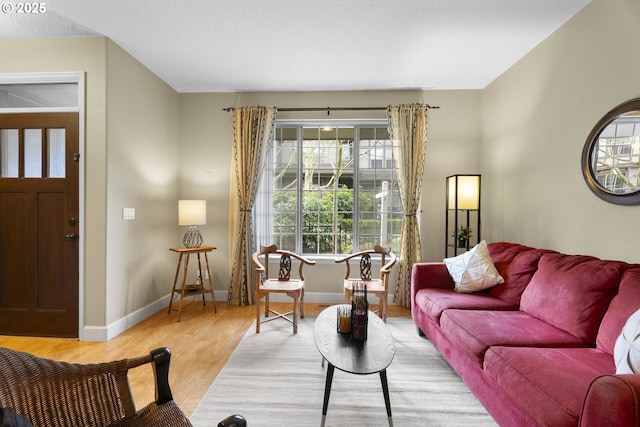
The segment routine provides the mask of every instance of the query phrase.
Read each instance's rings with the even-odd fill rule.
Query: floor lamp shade
[[[178,208],[179,222],[179,226],[189,226],[189,227],[183,238],[183,243],[186,248],[200,247],[203,241],[202,236],[197,226],[200,225],[206,225],[206,200],[179,200]]]
[[[447,178],[448,202],[447,209],[472,210],[479,210],[480,204],[480,175],[452,175]]]

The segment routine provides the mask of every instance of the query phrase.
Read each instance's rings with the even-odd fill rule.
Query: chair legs
[[[384,323],[386,323],[387,319],[387,308],[388,304],[386,296],[381,295],[379,296],[380,306],[380,315]]]
[[[260,333],[260,324],[280,318],[284,319],[293,324],[293,333],[297,335],[297,324],[298,317],[304,318],[304,288],[299,291],[286,293],[287,295],[293,299],[293,311],[281,313],[269,308],[269,294],[265,293],[264,295],[256,294],[256,333]],[[261,298],[265,298],[264,320],[261,320],[261,313],[260,302]],[[275,316],[269,318],[270,314],[274,314]],[[292,317],[288,317],[290,314]]]
[[[261,322],[260,315],[261,315],[260,310],[260,296],[257,292],[256,297],[256,315],[257,313],[256,322],[256,333],[259,333],[260,331],[260,326]]]
[[[303,308],[304,294],[304,287],[297,292],[288,293],[287,295],[293,299],[293,312],[291,313],[293,317],[292,321],[293,325],[293,333],[297,335],[297,323],[298,317],[304,318]],[[286,315],[282,315],[285,319],[290,320],[284,316]]]
[[[297,297],[294,297],[293,300],[293,334],[297,334],[297,316],[299,308],[298,306],[298,302],[299,302]]]
[[[385,324],[387,320],[387,307],[388,309],[387,295],[383,294],[379,294],[375,296],[377,296],[379,301],[378,312],[378,314],[383,321]]]

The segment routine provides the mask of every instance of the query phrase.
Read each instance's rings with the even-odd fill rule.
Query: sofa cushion
[[[547,323],[574,335],[589,344],[595,344],[597,331],[606,310],[616,292],[620,279],[623,263],[615,261],[604,261],[588,256],[553,254],[542,254],[538,264],[538,268],[522,295],[520,309]]]
[[[636,310],[640,309],[640,269],[637,268],[624,271],[617,294],[613,299],[602,320],[598,333],[596,342],[597,348],[613,356],[615,343],[622,330],[627,320]]]
[[[501,299],[492,296],[485,292],[479,292],[470,294],[464,293],[459,293],[449,289],[426,288],[418,291],[415,296],[415,302],[416,306],[435,322],[439,324],[441,315],[444,310],[455,308],[456,309],[501,310],[516,310],[517,307]]]
[[[582,342],[573,335],[549,325],[542,321],[522,311],[453,310],[447,310],[442,314],[440,322],[442,333],[455,345],[479,365],[481,366],[485,353],[489,347],[498,345],[528,347],[568,347],[585,346]]]
[[[489,293],[514,305],[519,306],[522,293],[530,281],[537,268],[538,263],[543,251],[517,244],[502,242],[488,244],[488,249],[492,260],[496,268],[505,281],[489,289]]]
[[[519,406],[540,424],[557,427],[577,425],[584,397],[592,380],[602,374],[615,372],[615,367],[611,356],[594,348],[541,348],[505,347],[497,346],[488,350],[485,355],[484,370],[487,376],[496,382],[511,398]]]
[[[478,244],[468,251],[460,255],[443,260],[455,284],[454,288],[457,292],[468,293],[480,291],[504,282],[494,265],[488,252],[486,241],[483,240]]]

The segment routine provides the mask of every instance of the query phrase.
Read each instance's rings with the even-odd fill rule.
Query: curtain
[[[228,294],[228,302],[233,305],[250,305],[254,303],[255,293],[253,286],[253,268],[251,258],[253,253],[252,218],[252,210],[265,159],[265,155],[272,137],[277,109],[273,107],[242,107],[233,109],[233,146],[230,199],[229,225],[230,269],[231,273]]]
[[[394,303],[410,308],[411,272],[414,263],[421,261],[421,244],[417,216],[419,205],[426,147],[428,106],[423,104],[407,104],[405,105],[390,105],[387,110],[389,121],[389,131],[392,141],[392,147],[401,201],[405,213],[401,233],[401,244],[398,273],[394,297]]]

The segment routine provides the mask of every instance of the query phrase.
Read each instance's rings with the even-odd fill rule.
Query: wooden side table
[[[180,321],[184,298],[192,296],[202,295],[203,305],[206,305],[205,294],[211,293],[215,313],[217,313],[215,302],[211,273],[207,254],[217,248],[210,246],[199,246],[201,247],[189,248],[182,247],[176,248],[170,248],[170,250],[179,254],[179,258],[175,276],[168,311],[170,314],[175,293],[180,294],[180,305],[178,309],[178,322]],[[197,273],[201,280],[201,284],[191,285],[186,284],[189,261],[190,254],[197,254],[198,268]],[[200,254],[204,254],[206,269],[206,277],[203,273]],[[181,286],[177,288],[181,265],[183,263],[183,274]],[[209,287],[205,286],[205,276],[208,281]]]

